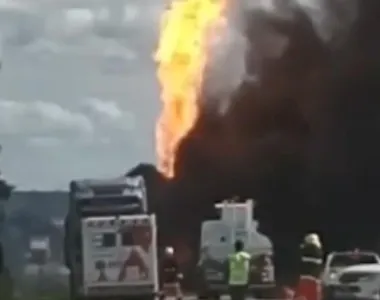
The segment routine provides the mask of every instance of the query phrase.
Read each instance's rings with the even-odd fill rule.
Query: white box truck
[[[127,299],[131,298],[152,299],[159,291],[157,248],[157,230],[155,214],[148,214],[144,179],[140,177],[122,177],[111,180],[85,180],[72,182],[70,190],[70,203],[69,212],[66,219],[65,250],[66,263],[70,271],[70,292],[71,300],[84,299],[105,299],[116,298]]]

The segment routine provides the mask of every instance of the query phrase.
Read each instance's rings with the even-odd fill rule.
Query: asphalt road
[[[182,299],[187,300],[194,300],[198,299],[195,294],[191,294],[193,295],[187,295]],[[230,297],[228,295],[224,295],[219,299],[222,300],[230,300]],[[256,298],[251,297],[247,297],[246,300],[253,300]],[[174,296],[172,299],[169,297],[168,296],[167,300],[175,300]]]

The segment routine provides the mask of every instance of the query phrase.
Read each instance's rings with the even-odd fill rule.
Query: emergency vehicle
[[[252,264],[249,288],[250,293],[258,298],[266,298],[272,295],[275,285],[275,279],[273,259],[273,246],[271,242],[268,238],[257,231],[258,224],[254,219],[253,211],[254,207],[253,200],[248,200],[244,203],[236,203],[228,201],[214,205],[220,213],[220,219],[203,221],[201,229],[201,241],[200,258],[198,264],[199,281],[198,284],[198,294],[200,298],[218,298],[227,292],[228,286],[228,255],[234,251],[234,244],[236,240],[240,240],[244,242],[245,250],[252,255]]]
[[[155,214],[148,214],[145,180],[140,176],[134,177],[122,177],[110,180],[84,180],[70,182],[70,201],[68,214],[65,221],[65,253],[66,263],[70,271],[70,292],[71,300],[91,298],[108,298],[119,297],[124,299],[133,298],[153,298],[158,292],[159,288],[158,283],[157,230]]]

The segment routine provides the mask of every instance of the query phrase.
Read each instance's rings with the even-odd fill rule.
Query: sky
[[[163,9],[162,0],[0,0],[0,53],[2,64],[0,75],[0,143],[3,149],[0,158],[0,167],[5,177],[20,189],[36,189],[40,190],[67,189],[69,181],[73,179],[118,176],[140,162],[155,162],[154,126],[160,109],[159,91],[152,56],[158,40],[159,17]]]

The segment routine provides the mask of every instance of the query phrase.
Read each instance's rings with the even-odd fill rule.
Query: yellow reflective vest
[[[250,270],[250,263],[251,257],[249,253],[242,251],[229,255],[229,275],[228,284],[231,285],[244,285],[248,284],[249,280]]]

